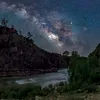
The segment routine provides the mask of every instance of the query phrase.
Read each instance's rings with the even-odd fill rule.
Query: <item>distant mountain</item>
[[[52,53],[50,53],[40,48],[36,45],[34,44],[33,40],[28,37],[24,37],[24,36],[18,34],[17,30],[15,28],[11,28],[4,26],[0,26],[0,76],[18,76],[31,75],[43,73],[52,72],[56,71],[61,68],[67,67],[66,61],[63,58],[60,54]]]

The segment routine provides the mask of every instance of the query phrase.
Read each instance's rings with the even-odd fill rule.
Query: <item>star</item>
[[[87,27],[84,27],[84,31],[87,31],[88,30]]]
[[[70,24],[72,25],[73,23],[71,20]]]

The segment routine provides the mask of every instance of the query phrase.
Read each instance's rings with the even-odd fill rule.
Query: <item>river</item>
[[[54,85],[55,84],[59,83],[60,82],[64,82],[64,81],[68,82],[68,73],[67,69],[63,69],[59,70],[57,72],[51,73],[42,74],[29,77],[24,76],[26,77],[19,77],[5,78],[1,78],[0,80],[1,82],[10,83],[24,84],[31,83],[38,85],[41,85],[43,87],[48,86],[50,84]]]
[[[50,85],[48,84],[53,84],[53,85],[60,82],[67,81],[68,81],[68,74],[67,69],[64,69],[60,70],[56,71],[58,72],[44,74],[38,75],[34,77],[21,79],[17,80],[19,79],[15,80],[16,83],[20,84],[33,83],[39,85],[41,85],[43,87]]]

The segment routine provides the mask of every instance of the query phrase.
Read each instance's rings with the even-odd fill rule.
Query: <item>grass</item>
[[[33,84],[29,84],[19,85],[14,83],[12,84],[5,84],[7,85],[3,84],[5,85],[0,84],[0,99],[17,99],[22,100],[20,99],[27,100],[100,100],[100,87],[99,83],[97,86],[97,84],[93,84],[87,85],[89,84],[85,84],[80,88],[82,89],[74,90],[64,91],[62,92],[56,90],[50,85],[49,87],[44,89],[45,90],[40,89],[42,88],[38,86],[34,86]],[[58,89],[62,89],[60,90],[62,91],[63,87],[65,86],[63,84],[59,84],[58,88],[59,86],[60,88]]]
[[[51,96],[39,97],[41,98],[37,100],[100,100],[100,93],[77,93],[71,94],[67,93],[69,94],[65,93],[67,94],[61,94],[63,95],[59,94],[55,96]]]

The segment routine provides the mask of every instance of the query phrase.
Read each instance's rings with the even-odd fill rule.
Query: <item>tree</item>
[[[2,26],[7,26],[8,20],[7,21],[4,17],[1,21]]]
[[[14,25],[12,25],[11,28],[14,29]]]
[[[33,35],[29,32],[27,33],[27,37],[30,39],[32,36]]]
[[[72,51],[72,56],[77,57],[79,57],[80,56],[77,51]]]
[[[71,53],[69,51],[66,51],[62,54],[67,56]]]
[[[69,77],[70,84],[72,84],[72,87],[76,89],[79,88],[80,88],[80,86],[86,82],[90,82],[88,81],[91,80],[91,71],[92,71],[90,67],[89,65],[88,67],[87,59],[85,59],[81,57],[74,57],[71,62],[69,69],[69,75],[70,79]]]
[[[20,29],[19,31],[19,35],[22,35],[22,31]]]

